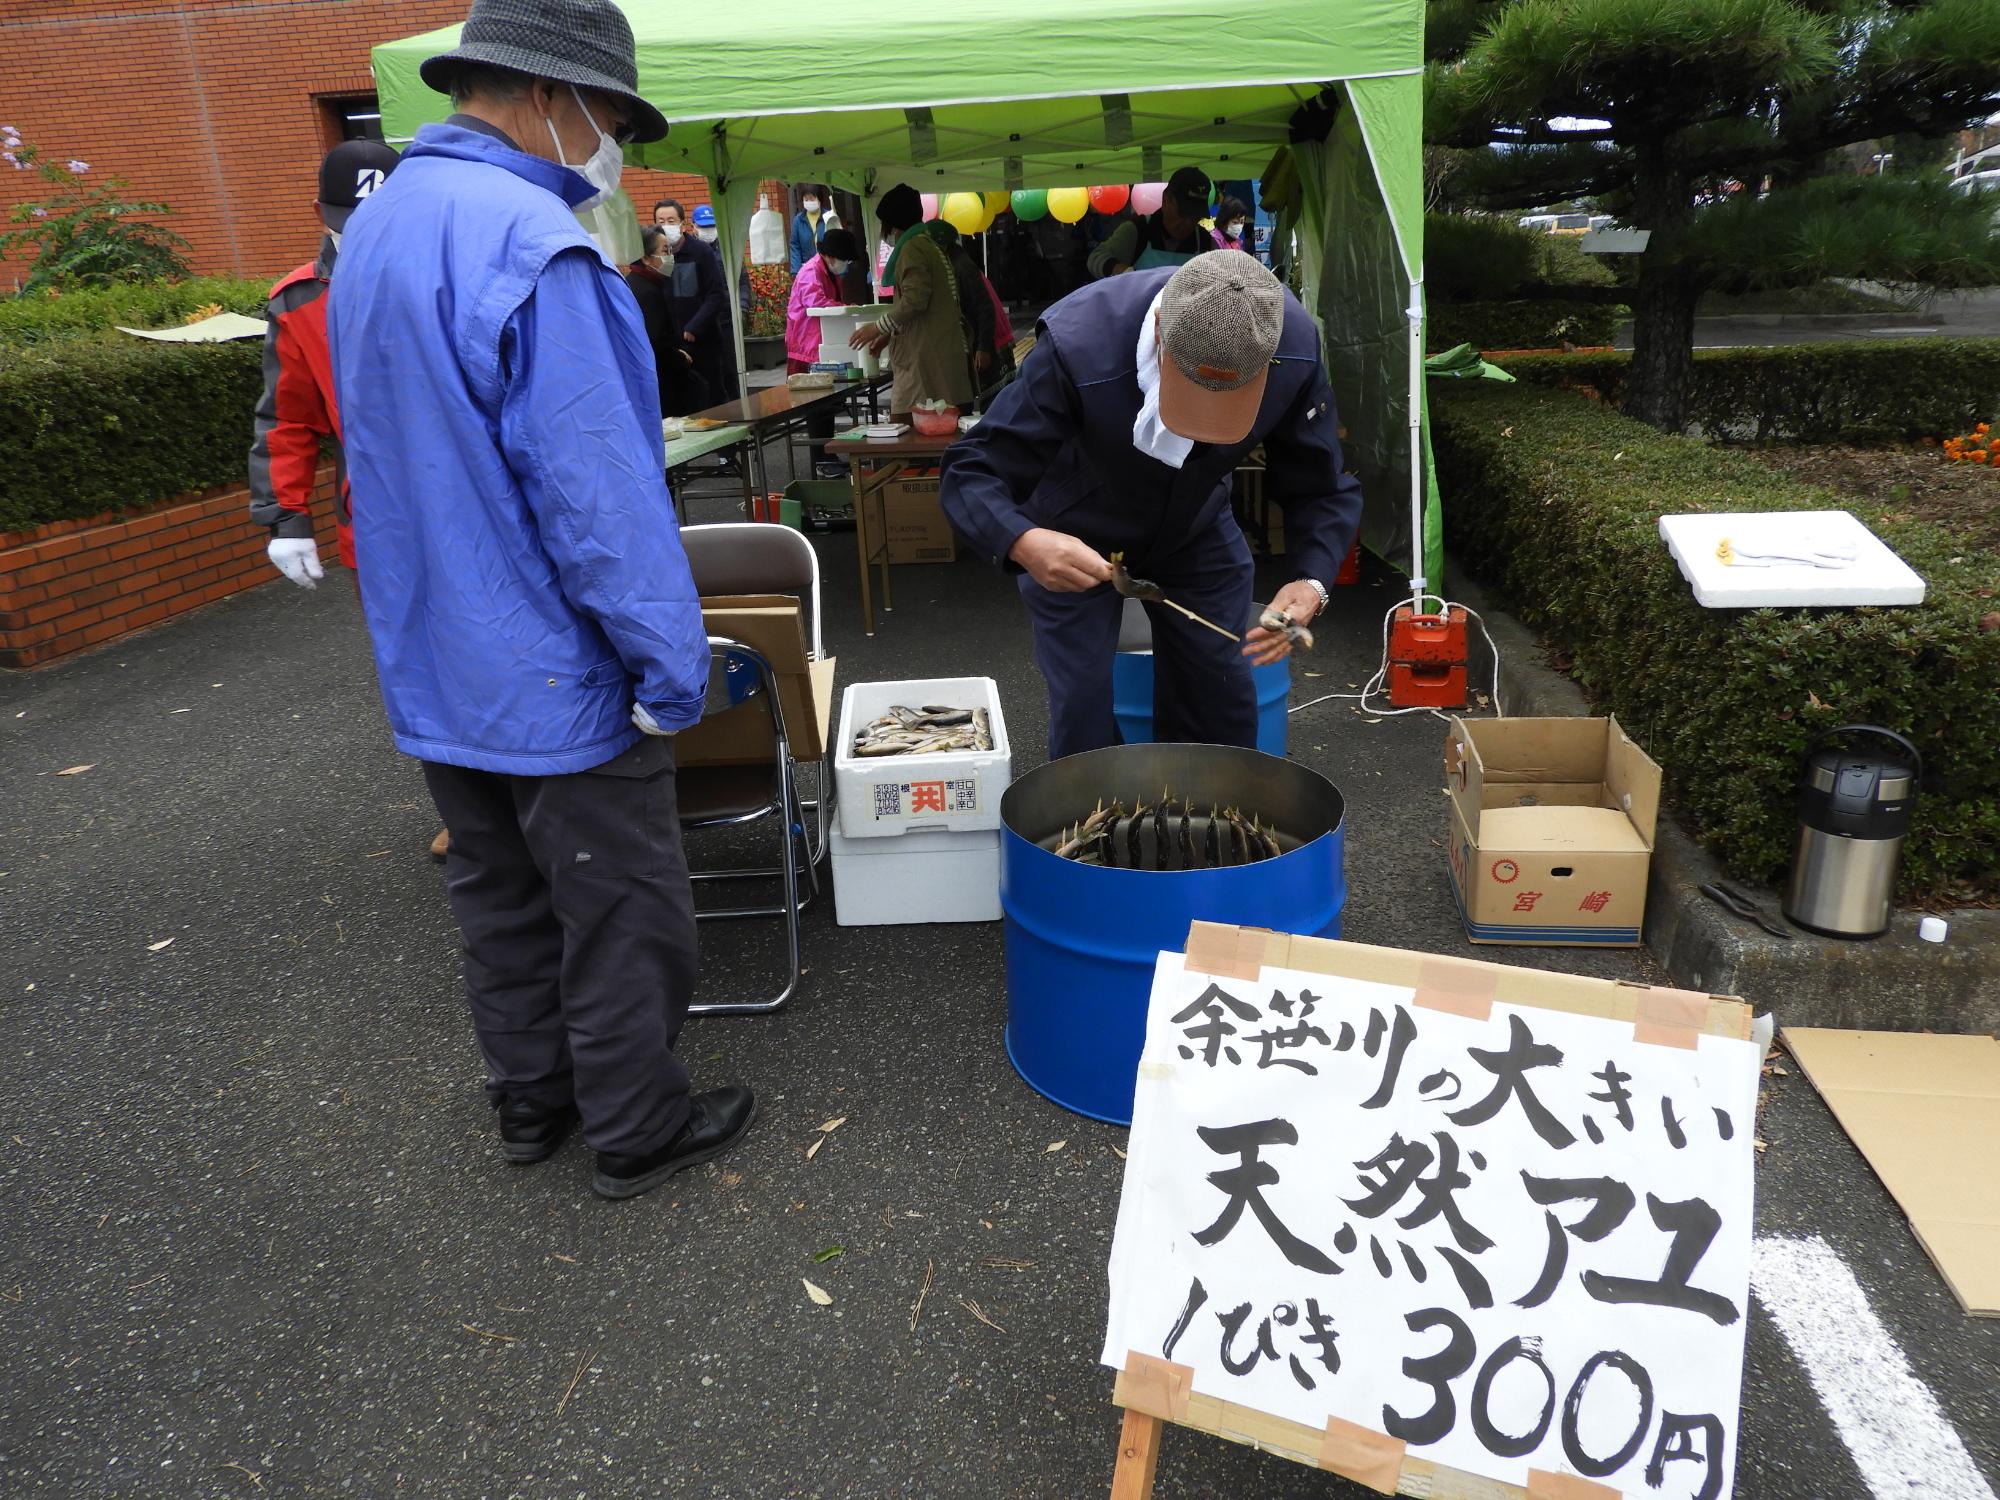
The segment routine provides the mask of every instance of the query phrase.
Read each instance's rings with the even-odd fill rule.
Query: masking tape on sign
[[[1487,1020],[1497,992],[1498,974],[1462,960],[1428,957],[1421,960],[1414,1001],[1420,1007],[1442,1011],[1480,1021]]]
[[[1260,979],[1270,934],[1264,929],[1195,922],[1191,924],[1185,951],[1186,968],[1218,977],[1252,981]]]
[[[1398,1485],[1405,1446],[1404,1441],[1353,1423],[1329,1416],[1319,1445],[1318,1466],[1382,1494],[1395,1494]]]
[[[1698,1038],[1706,1021],[1710,999],[1705,993],[1661,987],[1648,987],[1637,997],[1634,1030],[1635,1041],[1690,1050],[1698,1047]]]
[[[1117,1384],[1115,1400],[1125,1408],[1166,1421],[1186,1423],[1192,1389],[1192,1368],[1129,1349],[1126,1362]]]

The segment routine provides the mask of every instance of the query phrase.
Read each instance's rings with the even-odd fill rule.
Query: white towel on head
[[[1161,422],[1159,411],[1160,364],[1162,353],[1157,333],[1157,320],[1165,289],[1154,299],[1143,319],[1136,351],[1137,377],[1142,399],[1133,430],[1134,447],[1176,470],[1182,467],[1193,446],[1193,440],[1173,432]]]

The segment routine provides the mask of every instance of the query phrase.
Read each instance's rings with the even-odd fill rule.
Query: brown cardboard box
[[[1590,946],[1638,946],[1661,786],[1661,770],[1610,718],[1454,720],[1446,755],[1446,789],[1452,805],[1449,856],[1452,885],[1467,934],[1472,942]]]
[[[706,633],[735,640],[762,653],[771,664],[794,760],[805,762],[819,759],[828,741],[835,665],[834,659],[808,660],[799,600],[788,595],[715,597],[702,600]],[[676,737],[676,760],[681,766],[751,764],[770,761],[774,749],[767,707],[755,700],[711,714]]]
[[[956,538],[943,514],[939,497],[940,481],[935,471],[927,474],[907,474],[882,484],[881,499],[889,562],[893,564],[952,562],[956,556]]]

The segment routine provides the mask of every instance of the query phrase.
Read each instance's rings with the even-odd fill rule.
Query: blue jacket
[[[697,722],[706,692],[709,660],[702,618],[665,481],[655,368],[636,302],[571,212],[592,190],[579,174],[521,152],[491,129],[460,118],[423,128],[390,179],[354,214],[343,235],[339,283],[328,291],[328,331],[355,503],[358,574],[386,709],[399,750],[422,759],[518,775],[562,774],[595,767],[638,741],[629,714],[634,699],[670,730]]]
[[[1026,530],[1043,526],[1077,536],[1101,552],[1125,551],[1132,571],[1143,575],[1149,560],[1169,558],[1212,526],[1227,522],[1232,471],[1261,442],[1267,451],[1266,494],[1283,506],[1288,556],[1304,575],[1330,586],[1359,529],[1360,483],[1344,471],[1335,412],[1312,318],[1288,291],[1284,325],[1255,424],[1241,443],[1225,447],[1198,442],[1179,471],[1135,449],[1131,435],[1140,404],[1135,358],[1141,321],[1174,270],[1164,268],[1110,276],[1069,295],[1044,313],[1033,352],[976,426],[953,447],[941,481],[941,505],[954,528],[992,558],[1003,559]]]
[[[803,210],[795,214],[791,225],[789,243],[790,268],[795,275],[809,258],[818,253],[819,243],[827,227],[827,210],[822,209],[817,229]]]

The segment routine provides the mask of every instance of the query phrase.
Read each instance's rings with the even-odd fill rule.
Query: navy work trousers
[[[666,739],[649,737],[603,766],[569,775],[517,776],[424,762],[425,779],[450,834],[446,888],[462,936],[465,987],[488,1076],[487,1093],[553,1106],[576,1103],[586,1144],[598,1151],[634,1156],[655,1150],[679,1132],[688,1115],[689,1074],[673,1050],[686,1017],[695,976],[697,948],[692,897],[677,815],[672,747]]]
[[[1036,660],[1048,685],[1050,759],[1120,743],[1113,710],[1112,674],[1124,600],[1107,584],[1081,593],[1048,592],[1023,573],[1018,585],[1032,622]],[[1146,604],[1154,640],[1154,734],[1156,741],[1256,746],[1257,706],[1250,668],[1238,644],[1162,605]],[[1170,555],[1128,562],[1135,574],[1158,583],[1166,595],[1225,629],[1241,634],[1250,627],[1254,564],[1239,527],[1226,512],[1217,523]]]

